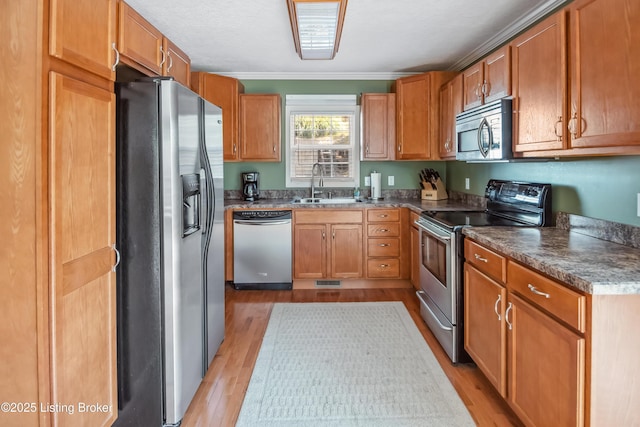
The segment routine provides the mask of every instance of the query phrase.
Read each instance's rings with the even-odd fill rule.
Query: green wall
[[[455,190],[479,195],[483,195],[485,183],[491,178],[528,181],[553,184],[553,210],[567,212],[585,216],[640,226],[640,219],[637,215],[637,195],[640,191],[640,157],[635,156],[586,158],[571,160],[553,160],[545,162],[483,163],[475,164],[460,162],[447,162],[447,188]],[[470,177],[470,190],[465,190],[465,180]]]
[[[526,162],[479,164],[452,161],[446,162],[360,162],[361,187],[364,187],[364,177],[375,170],[383,174],[383,188],[410,189],[418,188],[418,171],[423,168],[435,168],[444,178],[448,189],[482,195],[487,181],[492,178],[552,183],[553,187],[553,212],[561,211],[618,222],[640,226],[640,218],[636,216],[637,195],[640,191],[640,157],[634,156],[608,157],[541,162]],[[282,111],[284,112],[284,98],[286,94],[359,94],[365,92],[377,93],[390,91],[392,81],[370,80],[357,81],[325,80],[242,80],[246,93],[279,93],[282,98]],[[284,160],[278,163],[243,162],[224,164],[225,190],[241,189],[240,173],[250,171],[260,172],[260,185],[262,189],[285,189],[285,169]],[[395,176],[395,187],[389,187],[386,180],[389,175]],[[465,177],[470,178],[470,190],[465,190]],[[282,127],[283,147],[285,132],[283,119]]]

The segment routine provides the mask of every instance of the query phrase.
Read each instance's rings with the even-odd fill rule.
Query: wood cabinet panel
[[[503,256],[492,251],[468,239],[465,239],[465,258],[466,262],[474,266],[481,271],[494,279],[504,283],[507,279],[507,259]]]
[[[400,275],[400,260],[397,258],[371,258],[367,260],[367,274],[369,278],[398,278]]]
[[[463,103],[464,111],[483,104],[482,97],[481,88],[483,80],[483,62],[480,61],[464,70],[462,74],[463,78]]]
[[[363,160],[395,160],[395,147],[396,97],[395,93],[363,93],[361,97],[362,133],[362,140],[363,144],[362,155]]]
[[[119,2],[118,20],[119,24],[118,35],[118,50],[121,56],[121,61],[134,68],[148,75],[163,75],[163,65],[167,60],[166,55],[163,51],[163,34],[147,21],[144,17],[123,1]]]
[[[486,57],[483,65],[484,77],[481,89],[483,95],[484,103],[491,102],[511,95],[511,49],[509,45],[505,45]]]
[[[496,282],[467,263],[464,269],[464,317],[465,321],[464,338],[465,349],[473,359],[484,374],[503,397],[507,397],[506,346],[506,326],[503,320],[507,299],[507,292],[504,286]]]
[[[363,276],[363,236],[362,225],[358,224],[331,224],[331,246],[330,250],[331,254],[330,273],[330,277],[341,278],[359,278]]]
[[[385,222],[400,221],[400,214],[399,209],[393,208],[395,209],[367,209],[367,222]]]
[[[334,223],[356,223],[361,224],[363,221],[363,211],[361,210],[335,209],[314,208],[310,209],[300,209],[294,210],[294,224],[305,223],[325,224],[329,222]]]
[[[527,425],[538,426],[582,426],[584,422],[585,339],[559,324],[522,299],[510,293],[509,298],[512,308],[507,318],[512,325],[508,333],[509,363],[509,402],[516,413]]]
[[[223,112],[223,153],[224,161],[236,161],[240,160],[239,144],[239,95],[244,92],[244,87],[237,79],[204,72],[192,73],[191,85],[193,90],[206,100],[222,108]]]
[[[311,224],[297,224],[294,228],[294,249],[293,253],[294,265],[293,269],[295,278],[304,279],[310,279],[325,278],[327,275],[327,229],[325,225]]]
[[[396,237],[400,236],[400,223],[377,223],[375,224],[368,224],[367,229],[367,237]]]
[[[427,160],[432,159],[433,153],[437,152],[437,143],[439,136],[439,122],[440,118],[439,105],[439,90],[441,86],[455,76],[455,73],[445,72],[430,72],[396,80],[395,84],[396,96],[396,159],[403,160]]]
[[[569,72],[571,85],[570,89],[569,118],[567,125],[570,135],[570,148],[578,148],[640,145],[640,84],[640,52],[638,48],[640,44],[640,4],[626,0],[579,0],[569,6],[570,38]]]
[[[512,50],[513,104],[513,143],[515,152],[560,149],[564,148],[563,137],[566,121],[565,107],[566,91],[566,33],[566,13],[560,12],[553,15],[515,39],[511,44]]]
[[[586,297],[563,286],[551,280],[516,263],[509,261],[508,266],[508,278],[509,290],[519,294],[525,299],[563,321],[580,332],[584,332],[586,324]]]
[[[50,214],[51,230],[50,251],[51,255],[52,363],[51,402],[89,402],[110,405],[108,412],[53,413],[55,422],[61,424],[111,425],[117,416],[115,274],[111,268],[115,262],[112,246],[115,242],[115,94],[52,72],[50,76],[50,102],[49,119],[51,124],[50,147]]]
[[[168,39],[164,37],[163,42],[163,50],[166,56],[162,69],[162,75],[167,76],[172,76],[177,81],[186,87],[190,87],[191,72],[190,67],[190,59],[180,48]]]
[[[281,154],[281,107],[279,94],[241,94],[239,119],[240,127],[240,156],[242,160],[265,161],[281,161]]]
[[[369,238],[367,241],[367,255],[370,257],[400,257],[400,238]]]
[[[49,4],[49,54],[55,57],[112,81],[115,80],[115,73],[112,67],[115,62],[116,24],[116,0],[51,0]]]
[[[443,85],[440,91],[440,135],[438,147],[440,159],[455,158],[456,154],[456,134],[455,125],[456,115],[463,111],[463,98],[462,81],[463,75],[459,74],[455,78]]]

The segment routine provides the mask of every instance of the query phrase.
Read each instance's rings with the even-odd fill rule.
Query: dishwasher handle
[[[282,225],[291,224],[291,220],[278,220],[274,221],[264,220],[234,220],[233,222],[234,224],[251,225],[257,226],[274,225]]]

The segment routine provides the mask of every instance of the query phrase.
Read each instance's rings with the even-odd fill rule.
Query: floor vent
[[[341,287],[341,281],[337,280],[316,280],[316,287],[326,288],[330,287],[331,288],[337,288]]]

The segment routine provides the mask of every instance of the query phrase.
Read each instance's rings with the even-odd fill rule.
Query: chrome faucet
[[[320,179],[318,184],[321,188],[323,185],[323,172],[321,164],[317,162],[313,164],[311,174],[311,198],[315,198],[317,194],[322,194],[322,191],[318,191],[315,189],[315,185],[316,167],[318,168],[320,175]]]

